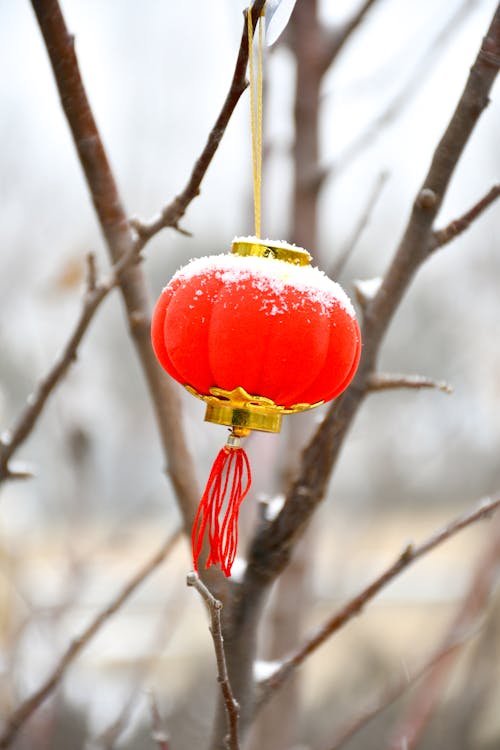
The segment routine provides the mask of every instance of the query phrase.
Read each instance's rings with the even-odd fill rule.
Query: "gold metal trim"
[[[243,256],[247,256],[268,257],[284,261],[300,266],[309,266],[312,258],[308,251],[302,248],[289,246],[278,241],[270,240],[262,240],[255,237],[250,239],[238,239],[233,242],[231,252]]]
[[[289,408],[278,405],[270,399],[264,397],[250,395],[242,386],[229,391],[215,387],[210,389],[210,395],[201,394],[189,385],[185,385],[186,390],[192,395],[206,402],[207,406],[205,417],[205,421],[232,427],[234,434],[243,437],[247,436],[251,430],[256,430],[276,433],[280,431],[283,414],[296,413],[314,408],[321,405],[322,401],[312,404],[296,404]]]

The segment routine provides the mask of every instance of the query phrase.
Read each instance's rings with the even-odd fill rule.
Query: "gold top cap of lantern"
[[[271,258],[291,263],[298,266],[309,266],[312,258],[308,251],[302,248],[280,241],[266,239],[262,239],[255,237],[236,237],[233,242],[231,252],[241,256],[254,256]]]

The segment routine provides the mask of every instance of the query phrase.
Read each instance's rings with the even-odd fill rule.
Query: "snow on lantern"
[[[166,371],[192,394],[207,403],[205,420],[230,427],[231,435],[215,461],[193,525],[193,562],[196,570],[204,539],[208,535],[209,549],[206,565],[218,564],[228,577],[236,553],[239,506],[250,488],[251,476],[248,460],[239,442],[253,430],[279,432],[283,415],[307,410],[334,398],[346,388],[354,376],[360,356],[361,338],[353,307],[343,289],[310,263],[311,257],[307,251],[286,243],[248,237],[234,239],[231,253],[195,259],[176,273],[159,298],[153,314],[152,341],[157,358]]]

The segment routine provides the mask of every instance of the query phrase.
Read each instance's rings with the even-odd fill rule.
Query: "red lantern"
[[[193,528],[193,556],[196,569],[207,525],[210,549],[206,565],[219,563],[225,574],[229,575],[236,551],[238,509],[249,488],[251,479],[248,460],[238,441],[253,429],[278,432],[283,414],[306,410],[332,399],[346,388],[354,376],[360,356],[360,333],[351,302],[341,287],[311,265],[309,253],[290,244],[252,238],[237,238],[233,244],[232,253],[196,259],[178,271],[163,291],[155,307],[152,324],[152,343],[159,361],[168,373],[191,392],[208,403],[205,420],[232,427],[228,443],[216,459]]]

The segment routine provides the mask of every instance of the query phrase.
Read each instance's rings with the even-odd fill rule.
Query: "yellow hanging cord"
[[[252,11],[250,6],[247,13],[249,56],[250,100],[250,112],[252,143],[253,182],[255,237],[261,237],[261,231],[262,150],[262,113],[263,91],[263,23],[264,9],[257,22],[258,26],[257,81],[255,75],[253,47],[254,32],[252,22]]]

